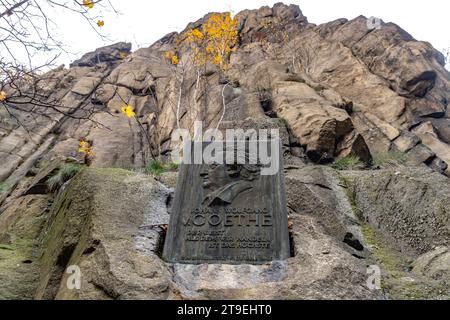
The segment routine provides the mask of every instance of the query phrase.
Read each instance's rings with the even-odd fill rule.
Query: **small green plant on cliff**
[[[373,167],[378,168],[382,168],[402,165],[406,163],[408,158],[406,154],[402,152],[395,150],[390,150],[390,151],[377,154],[374,155],[372,163]]]
[[[179,169],[179,164],[178,164],[174,162],[171,162],[166,166],[169,171],[178,171]]]
[[[145,168],[145,172],[148,174],[155,175],[153,176],[158,176],[167,171],[164,165],[161,161],[155,160],[153,160],[149,162]]]
[[[52,191],[59,189],[62,185],[73,177],[82,169],[82,165],[74,163],[68,163],[70,164],[65,164],[60,167],[56,173],[47,180],[47,184],[48,188]]]
[[[5,182],[0,182],[0,193],[1,193],[7,190],[8,188],[8,184]]]
[[[170,171],[177,171],[179,167],[179,165],[173,162],[172,162],[165,164],[162,162],[158,160],[151,160],[144,169],[145,173],[150,174],[155,176],[159,176],[164,173]]]
[[[361,161],[359,157],[353,155],[350,155],[339,158],[333,165],[333,168],[337,170],[361,170],[365,168],[365,164]]]

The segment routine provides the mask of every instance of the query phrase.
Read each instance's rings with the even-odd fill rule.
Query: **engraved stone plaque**
[[[163,254],[166,261],[176,263],[226,263],[237,264],[241,263],[260,264],[276,260],[287,259],[290,255],[284,182],[281,147],[279,141],[275,144],[266,141],[258,146],[266,145],[269,149],[278,148],[277,152],[270,151],[271,155],[277,157],[278,169],[272,174],[263,174],[264,165],[260,159],[249,160],[248,143],[244,148],[243,159],[239,160],[238,152],[228,161],[191,164],[181,163],[170,221]],[[198,147],[203,151],[209,143],[192,142],[192,150]]]

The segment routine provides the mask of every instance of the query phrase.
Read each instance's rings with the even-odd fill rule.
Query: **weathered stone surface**
[[[97,86],[100,81],[100,79],[91,77],[85,77],[78,80],[78,81],[74,86],[72,89],[72,92],[82,95],[88,95],[93,92],[93,91]]]
[[[412,131],[421,139],[423,143],[431,149],[437,156],[448,164],[450,161],[450,146],[442,141],[441,141],[434,128],[431,122],[424,122]],[[446,172],[450,175],[450,170]]]
[[[126,43],[122,42],[118,43],[98,49],[93,52],[88,53],[78,60],[75,61],[69,66],[74,67],[92,67],[98,64],[105,63],[110,63],[114,62],[119,61],[123,59],[123,55],[128,55],[131,50],[131,43]]]
[[[363,138],[369,149],[371,154],[381,154],[387,152],[391,147],[391,142],[382,131],[371,122],[367,118],[361,111],[356,113],[352,114],[352,121],[358,132]]]
[[[170,272],[157,256],[161,226],[167,224],[169,219],[166,209],[166,199],[170,191],[149,177],[118,169],[90,169],[82,172],[58,199],[48,217],[42,251],[40,277],[36,298],[43,299],[166,299],[171,291]],[[78,265],[83,273],[81,290],[69,290],[66,285],[68,274],[63,273],[69,265]]]
[[[450,117],[445,117],[447,118],[438,118],[440,119],[432,118],[427,118],[426,120],[430,121],[432,124],[440,139],[447,144],[450,144]],[[447,107],[447,111],[449,109],[450,105]]]
[[[43,198],[43,212],[37,206],[29,207],[32,214],[19,217],[15,208],[21,206],[21,200],[4,216],[0,216],[2,223],[7,221],[8,227],[3,228],[2,241],[14,240],[16,236],[24,239],[20,230],[30,232],[29,225],[33,230],[33,240],[43,236],[44,242],[36,242],[34,254],[25,258],[34,260],[26,274],[39,281],[28,282],[21,276],[15,277],[17,259],[6,255],[1,266],[11,265],[3,271],[8,280],[3,282],[2,293],[11,298],[32,298],[38,283],[37,298],[76,299],[165,299],[169,298],[206,299],[381,299],[383,292],[367,289],[366,261],[372,249],[366,243],[357,218],[336,174],[330,169],[301,165],[297,168],[289,167],[286,172],[286,186],[294,256],[282,262],[277,261],[264,265],[197,264],[174,264],[173,271],[157,256],[162,225],[168,224],[167,205],[170,191],[149,177],[118,169],[86,169],[73,180],[50,210],[46,210],[48,196],[28,195],[28,199]],[[445,275],[440,272],[446,268],[444,256],[438,259],[422,258],[415,263],[414,274],[407,274],[425,296],[445,289]],[[66,290],[67,275],[63,273],[65,267],[74,264],[79,265],[83,273],[81,290]],[[390,297],[401,297],[408,284],[398,280],[389,291]],[[444,185],[435,183],[443,178],[436,174],[425,182],[429,188],[442,189]],[[427,261],[434,261],[429,273],[418,268]],[[425,193],[420,203],[429,203],[436,195]],[[380,219],[380,228],[389,227],[392,222]],[[367,186],[371,186],[380,173],[376,171]],[[17,286],[17,282],[35,284],[31,287]],[[432,173],[427,170],[420,173],[423,178]],[[385,203],[389,199],[389,195],[381,193]],[[349,233],[355,241],[348,243]],[[415,221],[406,220],[413,226]],[[402,237],[395,242],[404,241]]]
[[[419,165],[423,163],[425,163],[429,164],[436,156],[436,154],[426,146],[422,144],[418,144],[412,149],[407,153],[409,160],[409,162],[413,165]]]
[[[294,215],[294,241],[300,244],[296,250],[296,257],[285,261],[277,261],[262,266],[244,265],[174,265],[175,281],[183,298],[190,299],[301,299],[305,300],[322,299],[381,299],[380,291],[366,289],[365,284],[365,267],[363,263],[341,248],[340,244],[326,233],[318,220],[311,217]]]
[[[375,126],[379,128],[382,133],[391,141],[396,139],[400,134],[399,130],[392,126],[388,123],[380,119],[374,115],[370,113],[366,113],[365,115]]]
[[[45,216],[48,211],[48,196],[44,195],[26,196],[15,200],[9,206],[0,216],[0,300],[15,299],[33,299],[33,293],[37,290],[37,285],[39,265],[39,256],[38,252],[40,235],[45,222]]]
[[[428,165],[430,168],[437,172],[442,174],[446,174],[448,168],[448,164],[440,158],[436,157]]]
[[[392,24],[383,24],[380,30],[367,30],[366,18],[360,17],[350,21],[343,19],[319,26],[310,25],[298,7],[278,4],[272,8],[264,7],[259,10],[248,10],[238,14],[241,42],[231,56],[229,69],[225,75],[220,75],[216,67],[209,65],[199,81],[206,86],[207,98],[195,91],[197,74],[189,64],[182,90],[181,113],[181,126],[191,129],[195,114],[204,116],[208,127],[215,127],[223,112],[221,95],[224,76],[233,83],[224,90],[226,104],[225,121],[268,116],[284,118],[292,129],[294,137],[313,161],[329,161],[343,153],[335,147],[350,137],[357,137],[352,131],[361,135],[372,154],[386,152],[392,148],[391,142],[400,132],[404,132],[421,121],[421,116],[444,117],[440,119],[430,119],[438,134],[438,139],[427,140],[423,142],[448,164],[449,158],[435,148],[442,150],[441,142],[446,144],[446,115],[442,113],[449,101],[449,73],[442,68],[443,56],[426,43],[416,41],[402,29]],[[176,47],[176,33],[168,35],[148,48],[142,48],[129,55],[130,44],[122,43],[99,49],[76,61],[70,69],[58,68],[47,74],[49,80],[40,84],[41,95],[61,99],[66,106],[81,108],[85,99],[91,99],[99,109],[106,105],[111,113],[120,113],[124,101],[131,103],[144,123],[150,137],[153,151],[168,155],[176,146],[171,143],[170,134],[177,124],[175,108],[180,85],[174,67],[165,61],[164,52],[171,50],[178,51],[181,59],[187,63],[191,48],[184,44]],[[56,123],[63,123],[64,138],[79,139],[81,131],[75,127],[83,126],[83,136],[88,135],[92,125],[75,121],[64,116],[55,118],[55,124],[42,119],[50,128],[45,134],[50,134]],[[0,154],[9,167],[1,169],[3,179],[16,169],[21,160],[13,150],[13,154]],[[126,166],[137,166],[149,160],[149,153],[139,146],[127,162]],[[281,43],[263,28],[268,23],[277,26],[279,33],[288,33],[289,43]],[[14,134],[19,140],[26,139],[26,134],[15,129],[3,130],[2,147]],[[111,152],[106,141],[92,141],[100,154]],[[110,114],[100,113],[101,124],[111,125]],[[115,147],[120,153],[129,153],[127,143]],[[133,134],[134,145],[141,145],[141,135]],[[200,26],[204,18],[187,27]],[[356,155],[362,158],[368,158],[364,152]],[[410,144],[398,149],[412,149]],[[24,117],[23,122],[28,124],[29,117]],[[98,139],[106,139],[105,135],[98,135]],[[125,60],[122,53],[129,54]]]
[[[306,168],[300,172],[289,171],[290,176],[311,193],[304,193],[304,201],[298,201],[293,193],[289,195],[292,221],[292,231],[295,248],[295,257],[265,265],[174,265],[173,271],[157,256],[162,225],[168,224],[166,204],[169,191],[151,178],[119,169],[93,169],[85,170],[71,182],[50,210],[41,211],[30,208],[41,222],[37,224],[34,215],[21,216],[22,229],[17,228],[18,223],[10,219],[14,207],[1,219],[9,221],[9,228],[2,228],[11,240],[22,231],[29,232],[28,226],[33,226],[33,240],[43,236],[43,242],[36,242],[33,264],[34,268],[27,274],[38,281],[27,282],[22,278],[14,278],[16,260],[6,256],[2,265],[14,263],[14,269],[4,269],[5,275],[12,281],[2,282],[10,298],[32,298],[38,285],[36,298],[79,299],[150,299],[182,298],[287,299],[377,299],[381,297],[379,292],[369,290],[363,286],[366,280],[365,265],[360,259],[352,256],[352,247],[341,247],[343,235],[357,226],[353,223],[348,224],[350,228],[337,229],[337,225],[345,226],[345,221],[334,215],[336,206],[341,213],[352,211],[344,196],[336,200],[332,191],[311,183],[325,178],[321,183],[332,188],[340,188],[334,183],[329,183],[320,171]],[[63,272],[68,265],[78,265],[83,273],[81,290],[67,290],[66,283],[68,275]],[[15,285],[17,281],[32,284],[27,295],[23,295],[24,287]],[[324,190],[328,197],[321,208],[314,207],[325,198],[316,191]]]
[[[370,151],[362,136],[354,131],[345,136],[341,142],[337,145],[338,155],[342,157],[343,156],[347,156],[351,155],[359,157],[359,159],[368,164],[371,162],[372,158]]]
[[[396,139],[393,142],[397,150],[401,152],[407,152],[417,145],[417,144],[421,142],[419,138],[415,135],[408,131],[404,131],[406,132],[402,132],[400,136]]]

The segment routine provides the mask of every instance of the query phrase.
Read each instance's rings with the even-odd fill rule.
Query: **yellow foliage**
[[[104,21],[102,20],[98,20],[97,23],[98,27],[103,27],[104,25]]]
[[[223,60],[221,55],[220,54],[216,54],[218,55],[214,56],[213,63],[217,65],[220,65],[222,61]]]
[[[204,38],[204,34],[199,30],[198,29],[194,29],[192,32],[193,36],[198,39],[202,39]]]
[[[270,21],[262,21],[261,26],[267,35],[270,35],[270,38],[279,43],[286,44],[289,42],[289,35],[285,28],[285,25],[282,23],[273,23],[273,22],[269,20]]]
[[[122,108],[122,113],[123,113],[129,118],[135,117],[135,115],[134,108],[130,105],[124,105]]]
[[[92,9],[94,5],[93,1],[91,0],[83,0],[83,6],[87,7],[88,9]]]
[[[224,71],[227,67],[227,59],[237,42],[238,34],[238,22],[236,18],[232,18],[230,13],[223,13],[219,14],[212,14],[208,20],[203,26],[203,30],[209,40],[205,51],[213,57],[213,63],[219,66]]]
[[[7,96],[6,92],[4,91],[0,91],[0,102],[2,102],[6,100]]]
[[[79,153],[83,153],[89,156],[95,155],[94,154],[92,150],[92,148],[88,142],[82,139],[79,142],[79,146],[78,151]]]
[[[187,31],[186,36],[187,41],[191,42],[195,42],[204,38],[204,34],[198,29],[197,28],[192,30]]]
[[[122,60],[126,58],[128,55],[126,52],[120,52],[119,56],[120,54],[120,59],[122,59]]]

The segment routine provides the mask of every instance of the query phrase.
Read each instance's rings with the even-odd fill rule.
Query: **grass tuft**
[[[396,166],[400,166],[406,163],[408,159],[407,155],[404,153],[399,151],[393,150],[390,151],[374,155],[372,163],[373,167],[380,167],[382,168]]]
[[[173,162],[166,164],[158,160],[151,160],[144,169],[145,173],[150,174],[155,176],[159,176],[164,173],[170,171],[178,171],[179,167],[179,165]]]
[[[62,185],[73,177],[82,169],[82,165],[73,163],[68,163],[70,164],[65,164],[61,166],[58,170],[56,174],[55,174],[47,180],[47,184],[48,188],[52,191],[59,189]]]

